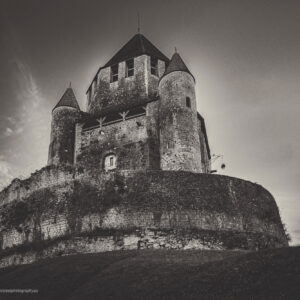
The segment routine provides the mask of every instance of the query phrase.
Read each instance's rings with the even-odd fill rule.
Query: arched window
[[[116,155],[112,154],[108,154],[110,155],[105,156],[104,163],[104,168],[106,171],[111,170],[116,168]]]
[[[186,97],[186,106],[190,108],[191,106],[191,99],[188,97]]]

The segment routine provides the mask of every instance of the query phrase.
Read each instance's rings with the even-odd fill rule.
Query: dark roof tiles
[[[100,70],[107,67],[112,66],[128,59],[140,56],[144,54],[155,57],[159,59],[168,63],[171,60],[166,56],[156,47],[142,34],[138,33],[131,38],[105,65],[99,68],[99,69],[91,83],[87,91],[87,93],[90,88],[95,78],[98,74]]]
[[[146,37],[139,33],[133,36],[115,55],[106,63],[104,67],[106,67],[114,65],[130,58],[136,57],[145,54],[149,54],[147,55],[153,56],[164,61],[168,62],[169,60],[164,54],[149,41]]]
[[[72,88],[70,86],[65,92],[59,101],[53,109],[53,110],[59,107],[65,106],[74,108],[80,110],[80,108],[77,101],[74,93]]]
[[[169,64],[165,71],[164,76],[172,72],[177,71],[184,71],[188,73],[193,76],[185,64],[180,56],[176,51],[173,55]]]

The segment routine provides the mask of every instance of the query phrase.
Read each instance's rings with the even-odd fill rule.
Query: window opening
[[[154,57],[151,57],[151,74],[158,76],[158,59]]]
[[[188,97],[186,97],[186,106],[190,108],[191,106],[191,99]]]
[[[111,82],[119,81],[118,80],[118,72],[119,66],[118,64],[111,67]]]
[[[126,77],[129,77],[134,75],[134,59],[130,59],[126,61]]]
[[[111,170],[116,168],[116,156],[114,154],[110,154],[106,156],[104,160],[104,167],[106,171]]]

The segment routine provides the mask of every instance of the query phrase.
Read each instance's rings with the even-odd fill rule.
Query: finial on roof
[[[174,49],[175,47],[175,53],[177,53],[177,49],[175,45]]]
[[[70,80],[69,87],[70,89],[71,87],[71,82]]]
[[[138,26],[137,30],[139,34],[140,32],[140,16],[138,11],[137,16]]]

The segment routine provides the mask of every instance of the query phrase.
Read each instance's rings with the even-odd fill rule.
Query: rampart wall
[[[26,263],[40,258],[64,254],[86,252],[96,252],[112,250],[155,248],[190,249],[258,249],[285,246],[288,244],[275,201],[270,193],[259,185],[239,179],[225,176],[167,171],[135,171],[101,172],[97,169],[86,171],[80,168],[75,169],[55,167],[47,167],[32,175],[28,180],[14,182],[6,189],[0,193],[1,240],[0,265]]]

